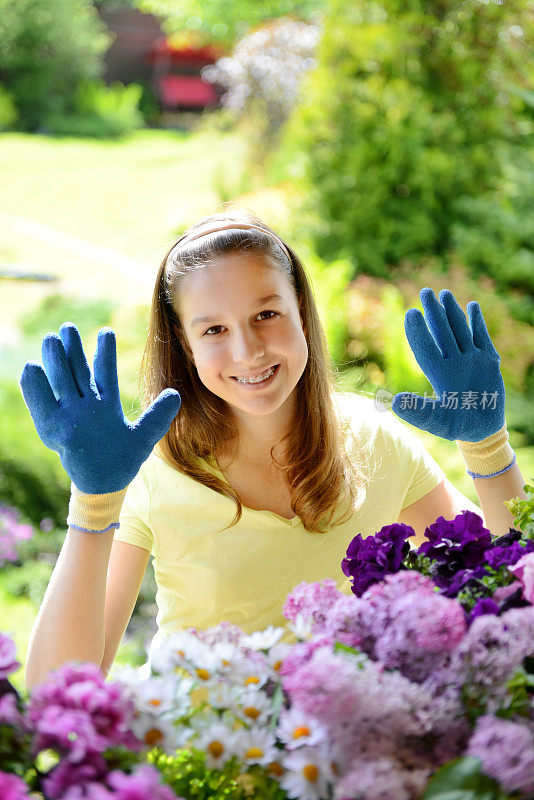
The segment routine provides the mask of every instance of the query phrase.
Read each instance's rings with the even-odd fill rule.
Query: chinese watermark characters
[[[475,391],[470,390],[461,392],[454,391],[444,392],[438,397],[434,394],[430,395],[425,392],[420,396],[407,394],[402,396],[400,401],[399,410],[411,409],[416,410],[421,410],[428,406],[433,409],[438,407],[453,410],[496,410],[499,392]],[[391,408],[394,395],[386,389],[378,389],[375,394],[375,407],[381,412]]]

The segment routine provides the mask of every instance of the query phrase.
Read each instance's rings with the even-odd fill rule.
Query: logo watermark
[[[399,410],[423,410],[427,405],[433,408],[438,407],[453,410],[496,410],[499,392],[475,391],[470,391],[461,392],[453,391],[445,392],[439,397],[434,394],[429,395],[425,391],[422,396],[410,395],[403,395],[400,401]],[[375,407],[380,411],[386,411],[391,409],[394,395],[386,389],[377,389],[374,398]]]

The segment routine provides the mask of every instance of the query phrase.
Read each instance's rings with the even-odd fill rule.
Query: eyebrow
[[[263,305],[272,301],[283,301],[283,297],[277,294],[272,294],[258,299],[255,305],[255,308],[258,308]],[[190,327],[194,327],[202,325],[216,321],[216,317],[198,317],[193,320]]]

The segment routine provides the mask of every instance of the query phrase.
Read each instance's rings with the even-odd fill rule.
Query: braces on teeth
[[[254,379],[236,378],[237,381],[241,383],[258,383],[263,381],[270,377],[275,371],[275,367],[269,369],[268,372],[262,376],[258,376],[258,378]]]

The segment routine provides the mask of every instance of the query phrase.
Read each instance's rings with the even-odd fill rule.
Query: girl
[[[477,511],[494,532],[507,530],[513,519],[501,502],[522,493],[523,481],[507,438],[499,358],[490,341],[477,303],[468,304],[470,327],[450,291],[440,294],[440,304],[429,288],[421,293],[426,318],[413,308],[406,316],[406,329],[412,348],[440,400],[397,394],[392,408],[412,424],[458,442],[481,501],[482,511],[455,489],[420,443],[389,411],[382,414],[369,398],[334,392],[333,372],[310,285],[301,262],[293,250],[257,217],[236,210],[206,217],[180,238],[163,259],[156,281],[147,342],[140,377],[146,411],[134,425],[124,418],[119,398],[114,332],[100,330],[92,377],[76,327],[70,322],[43,339],[43,367],[28,361],[21,376],[22,392],[43,443],[57,451],[72,481],[67,535],[31,634],[26,673],[28,691],[66,659],[94,661],[107,675],[133,610],[150,554],[154,556],[158,609],[156,642],[168,633],[189,627],[206,628],[226,619],[248,632],[283,623],[282,608],[287,593],[299,582],[334,577],[340,590],[351,593],[340,566],[350,540],[359,532],[366,536],[397,520],[413,526],[419,544],[427,526],[440,515],[451,518],[465,509]],[[447,396],[478,393],[494,398],[494,408],[452,407]]]

